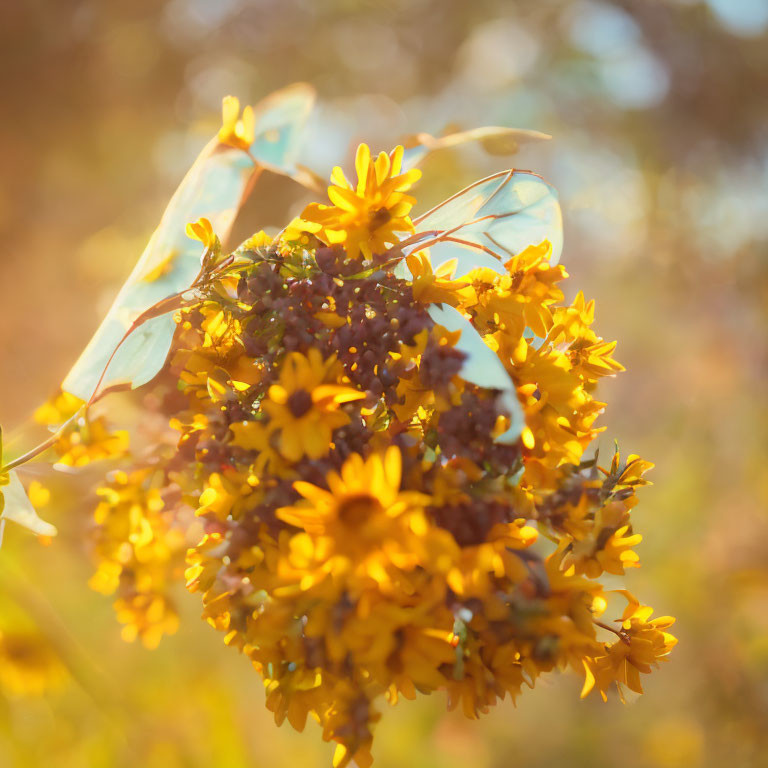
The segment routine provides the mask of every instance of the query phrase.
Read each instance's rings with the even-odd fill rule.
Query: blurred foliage
[[[358,139],[387,148],[402,134],[494,123],[547,131],[555,141],[523,148],[515,163],[540,170],[560,191],[566,220],[565,266],[601,308],[601,332],[621,340],[618,355],[630,370],[600,390],[610,405],[607,433],[658,464],[643,509],[643,566],[627,582],[678,617],[676,656],[632,708],[558,695],[565,677],[474,724],[443,714],[439,699],[402,705],[380,723],[377,766],[503,765],[648,766],[768,765],[768,474],[766,470],[768,343],[768,140],[768,6],[759,0],[618,0],[614,2],[406,0],[383,2],[276,0],[3,3],[0,20],[5,119],[0,122],[0,228],[5,249],[0,267],[2,313],[0,415],[10,445],[14,427],[55,388],[81,351],[140,253],[171,193],[218,122],[220,98],[230,92],[250,101],[297,79],[313,83],[322,104],[303,161],[322,173]],[[121,641],[109,601],[87,589],[90,567],[81,544],[96,499],[73,496],[71,477],[65,478],[69,503],[45,510],[62,534],[50,548],[9,529],[1,555],[0,629],[4,637],[42,631],[68,672],[49,667],[53,684],[44,698],[21,697],[19,687],[0,686],[0,764],[16,766],[325,766],[330,750],[308,735],[274,728],[246,659],[221,651],[219,639],[194,619],[152,653]],[[418,193],[426,204],[503,165],[468,151],[430,159],[431,185]],[[243,212],[240,234],[286,221],[303,204],[287,181],[272,180]],[[183,602],[193,619],[198,611],[194,598]]]

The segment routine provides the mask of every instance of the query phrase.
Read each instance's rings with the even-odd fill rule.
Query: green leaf
[[[252,164],[241,151],[222,147],[214,140],[207,145],[178,188],[150,241],[96,333],[62,384],[62,389],[86,401],[91,398],[109,358],[137,317],[158,302],[190,285],[200,270],[201,246],[185,234],[185,224],[204,216],[210,220],[216,232],[225,237],[234,220],[248,179],[253,171]],[[164,365],[175,329],[173,317],[169,314],[151,319],[125,340],[110,364],[102,383],[104,389],[119,385],[135,388],[150,381]]]
[[[0,505],[0,525],[4,525],[5,520],[9,520],[29,530],[38,535],[53,536],[57,535],[57,529],[51,524],[41,519],[29,500],[25,490],[16,472],[12,471],[7,475],[8,483],[0,488],[0,497],[3,501]]]
[[[10,520],[26,528],[39,535],[55,536],[57,532],[55,527],[39,518],[26,493],[15,471],[6,472],[1,469],[4,466],[2,428],[0,428],[0,543],[1,545],[6,520]]]
[[[248,191],[249,181],[256,169],[244,151],[221,145],[215,137],[204,149],[177,189],[150,241],[96,333],[62,384],[62,389],[89,402],[111,356],[119,345],[99,387],[101,391],[117,386],[135,388],[152,380],[165,364],[175,330],[171,312],[146,319],[120,344],[132,324],[157,303],[188,288],[201,269],[201,244],[186,237],[185,225],[202,217],[209,219],[215,231],[222,239],[226,237]],[[273,94],[256,106],[256,134],[251,153],[265,168],[303,180],[302,173],[292,166],[299,147],[302,130],[314,102],[314,92],[308,85],[298,84]]]
[[[316,95],[313,87],[305,83],[296,83],[267,96],[255,108],[255,138],[250,151],[262,165],[269,170],[287,175],[303,183],[305,176],[305,172],[297,168],[295,164],[302,144],[307,121],[313,109]]]
[[[498,356],[486,343],[468,319],[451,306],[444,304],[431,304],[428,312],[433,321],[451,332],[462,332],[455,347],[466,355],[459,375],[467,381],[485,388],[501,390],[500,401],[510,419],[510,427],[506,432],[496,438],[496,442],[507,444],[516,442],[525,424],[524,413],[517,397],[515,385]]]
[[[451,258],[458,258],[457,277],[478,266],[488,266],[505,275],[504,262],[527,247],[548,240],[552,247],[550,264],[557,264],[561,255],[563,242],[562,217],[556,190],[534,173],[509,170],[490,176],[471,185],[414,220],[415,231],[424,235],[423,239],[409,247],[410,252],[429,246],[434,269]]]
[[[489,155],[511,155],[518,151],[520,144],[550,139],[550,135],[536,131],[495,126],[486,126],[436,137],[426,133],[419,133],[405,138],[404,142],[406,147],[403,159],[404,170],[416,167],[430,154],[439,150],[455,148],[470,143],[478,142]]]

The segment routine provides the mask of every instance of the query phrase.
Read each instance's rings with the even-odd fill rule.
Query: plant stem
[[[84,414],[85,405],[60,426],[57,431],[44,441],[26,453],[10,462],[0,467],[0,474],[4,474],[32,460],[53,446],[67,429]]]

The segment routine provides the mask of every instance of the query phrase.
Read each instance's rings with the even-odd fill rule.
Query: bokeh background
[[[494,124],[540,129],[554,136],[547,144],[527,145],[509,163],[542,172],[560,191],[565,217],[569,297],[580,288],[598,303],[598,332],[620,341],[618,357],[630,369],[600,390],[608,403],[602,449],[610,454],[613,441],[658,463],[637,513],[643,568],[628,575],[628,585],[662,613],[677,615],[680,643],[669,663],[648,679],[645,696],[630,705],[578,699],[579,681],[558,675],[477,723],[446,714],[440,696],[388,710],[377,732],[378,768],[607,766],[676,768],[768,766],[768,7],[766,0],[387,0],[168,0],[37,0],[0,4],[0,169],[0,423],[13,434],[58,384],[87,341],[141,251],[175,186],[218,122],[221,96],[231,93],[248,102],[298,79],[313,83],[321,96],[302,160],[324,173],[360,139],[386,149],[406,132]],[[182,629],[153,652],[122,642],[108,599],[89,591],[91,567],[80,540],[93,500],[83,499],[66,511],[49,511],[63,533],[51,547],[10,529],[0,557],[0,628],[36,627],[53,642],[70,672],[63,686],[40,697],[17,697],[0,689],[0,765],[23,768],[132,767],[251,768],[328,766],[331,752],[311,723],[303,735],[272,724],[257,675],[200,620],[198,597],[181,595]],[[508,162],[469,150],[431,158],[420,196],[428,205]],[[302,201],[288,181],[268,181],[238,226],[243,232],[286,222]]]

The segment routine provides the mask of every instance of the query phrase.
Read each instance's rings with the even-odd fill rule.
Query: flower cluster
[[[130,641],[138,638],[149,648],[157,647],[164,634],[172,634],[178,629],[178,615],[174,604],[168,593],[169,585],[182,577],[187,542],[183,515],[173,509],[178,499],[178,491],[164,489],[167,479],[162,470],[145,467],[128,472],[112,471],[107,483],[97,490],[100,500],[95,512],[96,525],[93,537],[93,548],[98,567],[89,584],[94,590],[107,595],[118,594],[114,608],[119,621],[124,625],[122,633],[124,639]]]
[[[129,434],[127,430],[111,430],[108,425],[104,416],[93,417],[89,415],[83,401],[68,393],[59,391],[35,411],[34,417],[36,422],[54,431],[66,422],[78,417],[74,428],[68,430],[59,436],[54,445],[58,465],[80,468],[95,461],[115,458],[125,455],[129,449]]]
[[[264,680],[267,708],[299,730],[310,717],[336,745],[334,766],[368,766],[379,703],[444,690],[450,704],[472,719],[555,669],[570,669],[584,678],[583,694],[623,686],[641,693],[640,677],[665,658],[676,641],[666,630],[673,619],[650,619],[651,610],[625,591],[610,593],[599,579],[639,565],[631,512],[650,463],[616,453],[607,470],[584,458],[604,405],[593,397],[597,381],[623,369],[613,356],[615,346],[593,331],[594,305],[580,294],[568,304],[559,286],[568,274],[551,260],[551,245],[545,241],[510,255],[502,269],[472,268],[457,277],[455,261],[433,266],[429,248],[403,250],[402,241],[413,233],[411,188],[420,172],[402,170],[403,148],[373,157],[365,145],[356,156],[356,182],[334,169],[328,204],[311,204],[274,239],[260,232],[227,257],[205,219],[187,230],[203,242],[212,276],[176,314],[177,332],[165,372],[164,410],[177,437],[176,447],[111,478],[100,494],[95,543],[99,566],[92,585],[107,594],[119,590],[118,612],[126,635],[153,645],[178,622],[167,591],[193,532],[200,534],[186,555],[187,588],[202,597],[204,619],[250,659]],[[461,331],[442,326],[429,310],[436,305],[452,308],[500,359],[525,422],[512,441],[508,437],[514,417],[502,391],[470,381]],[[244,143],[250,117],[237,124],[237,105],[229,104],[223,141]],[[614,624],[600,619],[615,598],[628,604]]]

